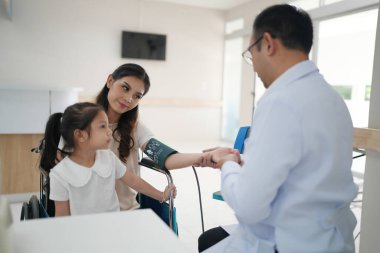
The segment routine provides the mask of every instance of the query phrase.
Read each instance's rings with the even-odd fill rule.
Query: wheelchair
[[[31,196],[28,202],[23,202],[21,210],[21,214],[20,219],[21,221],[25,220],[43,218],[54,217],[55,213],[55,208],[54,201],[49,200],[49,179],[48,172],[41,168],[40,169],[40,194],[39,200],[35,194]],[[40,152],[44,145],[44,139],[42,139],[37,147],[31,149],[31,152],[36,153],[40,153]]]
[[[24,202],[22,206],[21,215],[20,220],[24,220],[41,218],[54,217],[55,215],[55,208],[54,201],[49,199],[50,189],[49,172],[40,167],[40,187],[39,200],[36,195],[31,196],[29,202]],[[176,210],[174,206],[174,199],[171,195],[168,202],[161,203],[158,201],[143,194],[139,193],[136,197],[141,209],[150,208],[172,229],[174,233],[178,235],[178,228],[176,220]],[[174,183],[170,172],[166,168],[162,168],[151,160],[147,158],[142,158],[139,164],[143,166],[161,173],[165,175],[169,184]],[[43,147],[43,140],[41,140],[39,146],[31,150],[30,152],[39,153]]]
[[[25,220],[43,218],[54,217],[55,213],[55,206],[53,201],[49,199],[49,177],[48,172],[40,168],[40,195],[38,200],[37,195],[32,195],[28,202],[23,202],[21,210],[21,214],[20,219],[21,221]]]

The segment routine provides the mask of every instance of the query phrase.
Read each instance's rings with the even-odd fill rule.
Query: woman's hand
[[[173,184],[169,184],[165,189],[163,193],[163,198],[161,202],[162,203],[168,200],[169,200],[169,199],[171,195],[174,199],[176,197],[177,193],[176,186]]]
[[[204,167],[208,167],[219,168],[227,161],[233,161],[238,163],[242,166],[242,162],[239,151],[235,149],[229,148],[214,148],[212,149],[208,149],[204,154],[201,164],[200,162],[200,166]]]

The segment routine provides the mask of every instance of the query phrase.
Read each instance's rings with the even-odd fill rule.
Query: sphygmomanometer
[[[162,143],[156,139],[155,138],[151,138],[148,142],[145,148],[144,153],[157,164],[162,168],[166,168],[165,166],[165,162],[169,156],[178,152],[170,147]]]

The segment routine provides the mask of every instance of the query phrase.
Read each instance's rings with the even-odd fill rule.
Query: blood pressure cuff
[[[144,151],[144,153],[162,168],[166,168],[165,166],[165,162],[168,157],[173,154],[178,153],[177,151],[171,148],[157,140],[153,138],[151,138],[148,142]]]

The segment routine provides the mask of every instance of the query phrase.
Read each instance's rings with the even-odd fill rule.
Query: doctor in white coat
[[[308,14],[302,10],[286,4],[272,6],[266,9],[257,16],[254,23],[251,44],[243,54],[248,63],[251,63],[267,90],[259,102],[253,117],[253,124],[251,133],[245,143],[244,162],[240,162],[240,157],[233,153],[226,154],[226,149],[216,149],[207,156],[203,164],[221,168],[221,189],[224,199],[234,211],[239,224],[218,238],[213,236],[221,227],[206,232],[199,237],[199,250],[205,252],[314,253],[354,253],[353,231],[356,225],[356,220],[350,208],[350,203],[357,194],[357,187],[354,183],[351,171],[353,126],[348,110],[343,100],[325,80],[314,63],[308,59],[313,39],[313,29],[312,22]]]

